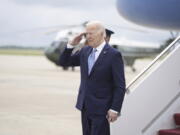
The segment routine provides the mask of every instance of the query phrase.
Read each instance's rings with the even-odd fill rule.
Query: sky
[[[0,45],[12,45],[35,46],[48,46],[54,39],[57,33],[49,34],[43,34],[56,26],[62,27],[68,25],[80,24],[86,21],[96,20],[100,21],[108,28],[112,29],[117,34],[113,35],[122,39],[131,40],[144,40],[144,42],[161,42],[169,36],[169,32],[139,26],[127,21],[121,17],[118,13],[116,6],[116,0],[63,0],[1,0],[0,3]]]

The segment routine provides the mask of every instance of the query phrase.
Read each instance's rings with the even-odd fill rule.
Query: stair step
[[[175,115],[174,113],[174,117],[176,125],[180,125],[180,113],[176,113]]]
[[[159,131],[159,135],[180,135],[180,128],[175,128],[177,129],[167,129],[161,130]]]

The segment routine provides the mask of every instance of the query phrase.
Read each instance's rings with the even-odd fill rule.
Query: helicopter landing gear
[[[135,72],[136,72],[136,71],[135,67],[131,67],[132,71]]]
[[[65,66],[61,68],[65,71],[67,71],[69,67],[65,67]],[[75,71],[75,67],[73,65],[72,67],[72,71]]]

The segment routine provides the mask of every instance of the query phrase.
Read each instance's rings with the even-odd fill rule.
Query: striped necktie
[[[92,52],[91,53],[88,58],[88,73],[89,75],[95,62],[95,54],[97,51],[97,49],[93,48]]]

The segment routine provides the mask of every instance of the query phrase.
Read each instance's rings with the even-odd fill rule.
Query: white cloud
[[[60,7],[58,8],[66,7],[70,7],[75,9],[76,8],[87,9],[91,8],[92,10],[92,8],[103,7],[108,7],[114,5],[115,1],[113,0],[13,0],[11,1],[15,2],[19,4],[28,5],[43,5],[51,7]]]

